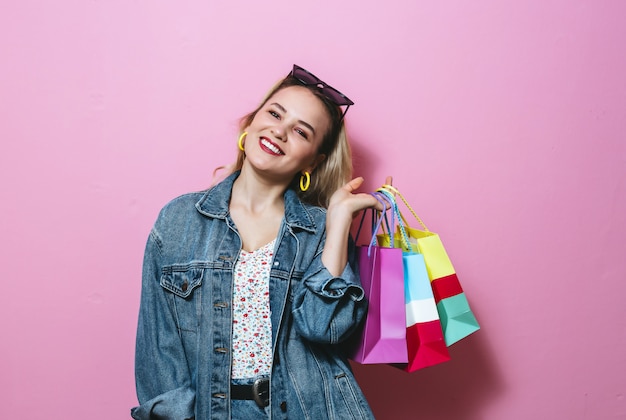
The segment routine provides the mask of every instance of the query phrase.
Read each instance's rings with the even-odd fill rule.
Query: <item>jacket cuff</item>
[[[360,285],[357,277],[348,263],[339,277],[334,277],[322,264],[314,274],[307,278],[305,284],[314,293],[328,298],[337,299],[347,295],[351,297],[354,301],[361,301],[364,297],[364,291]]]
[[[183,387],[165,393],[143,403],[139,406],[131,409],[131,418],[138,420],[148,420],[156,418],[173,419],[190,419],[194,418],[194,413],[195,393],[191,388]]]

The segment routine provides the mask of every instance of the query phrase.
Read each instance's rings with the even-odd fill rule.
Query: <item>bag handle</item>
[[[371,193],[383,206],[383,211],[377,211],[373,208],[373,214],[379,215],[379,217],[384,218],[385,223],[380,225],[384,233],[385,225],[386,225],[388,231],[393,227],[395,222],[393,210],[391,213],[391,225],[389,222],[387,215],[387,210],[391,210],[391,203],[383,196],[379,192],[375,192]],[[388,207],[385,206],[385,201],[390,206]]]
[[[372,226],[372,236],[368,245],[368,258],[371,253],[371,249],[376,243],[376,236],[378,231],[381,227],[383,217],[379,217],[376,223],[374,223],[374,216],[376,213],[376,209],[371,209],[373,217]],[[386,213],[387,209],[386,200],[380,198],[378,194],[372,193],[371,195],[378,201],[382,204],[383,208],[383,214],[385,214],[385,221],[389,230],[389,225],[386,219]],[[356,243],[360,234],[367,209],[363,213],[361,218],[355,239],[355,243]]]
[[[389,203],[392,210],[392,218],[393,214],[397,215],[398,221],[398,227],[401,233],[401,238],[402,248],[406,251],[411,251],[412,249],[409,243],[408,235],[404,225],[406,222],[397,205],[397,201],[392,193],[382,188],[377,189],[377,193],[383,195],[385,199]],[[394,241],[394,235],[392,230],[389,230],[389,234],[391,246],[393,247]]]
[[[383,213],[385,224],[381,226],[382,228],[382,232],[385,233],[385,226],[386,224],[387,229],[390,233],[395,225],[395,220],[396,214],[393,210],[392,203],[383,193],[377,191],[372,193],[371,193],[379,202],[383,204],[384,208],[386,203],[390,206],[385,209]],[[391,209],[391,224],[389,223],[386,211]],[[393,243],[389,245],[391,248],[395,247]],[[380,211],[375,213],[381,213]]]
[[[386,193],[387,200],[396,203],[396,207],[399,218],[404,224],[404,226],[408,226],[409,224],[405,217],[403,213],[400,212],[397,206],[397,201],[395,195],[396,194],[390,194],[392,193],[388,190],[387,190],[382,187],[381,187],[376,190],[378,191]]]
[[[399,191],[398,189],[390,185],[386,184],[385,184],[378,190],[386,190],[389,192],[393,192],[393,193],[398,195],[412,214],[422,227],[423,227],[424,231],[429,232],[429,230],[418,215],[416,213],[405,198]],[[406,221],[403,217],[403,219],[406,224]]]
[[[381,219],[376,218],[377,211],[372,208],[366,208],[362,213],[362,214],[354,241],[356,244],[358,241],[359,236],[360,238],[360,234],[363,224],[364,220],[368,210],[372,210],[372,220],[371,225],[373,238],[367,244],[375,242],[375,236],[376,232],[380,229],[381,225]],[[371,193],[383,206],[385,213],[387,209],[384,201],[383,201],[375,195]],[[388,220],[385,220],[388,228],[389,228]]]

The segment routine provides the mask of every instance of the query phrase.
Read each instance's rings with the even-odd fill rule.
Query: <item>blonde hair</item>
[[[310,204],[327,208],[332,194],[350,180],[352,175],[352,156],[341,108],[332,102],[315,87],[304,86],[296,79],[288,76],[270,89],[260,104],[255,110],[241,118],[239,125],[239,136],[250,125],[258,112],[275,93],[290,86],[299,86],[308,88],[324,105],[330,119],[330,127],[323,139],[318,153],[327,155],[325,159],[319,163],[311,175],[310,187],[304,193],[299,186],[300,178],[299,174],[294,177],[289,186],[295,190],[302,201]],[[229,174],[241,169],[245,158],[244,152],[239,150],[235,163],[224,168]]]

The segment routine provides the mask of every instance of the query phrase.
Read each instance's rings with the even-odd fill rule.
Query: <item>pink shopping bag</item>
[[[404,279],[404,269],[401,248],[387,248],[373,245],[371,240],[368,245],[358,247],[359,270],[362,284],[368,304],[368,312],[354,351],[350,358],[356,362],[363,364],[396,363],[408,363],[406,332],[406,325]],[[380,226],[380,218],[377,225],[373,228],[372,241],[376,241],[376,232]]]

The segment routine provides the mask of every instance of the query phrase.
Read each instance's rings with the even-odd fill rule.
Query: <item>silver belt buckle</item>
[[[252,387],[253,397],[255,401],[259,407],[263,408],[269,405],[269,399],[270,391],[269,382],[270,384],[269,378],[259,378],[254,381]]]

